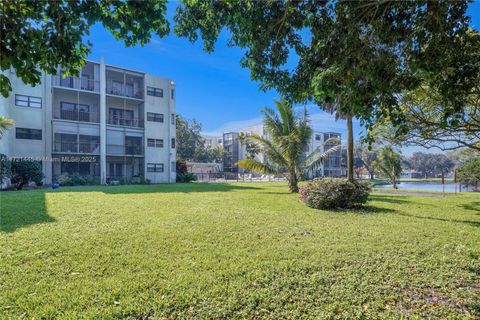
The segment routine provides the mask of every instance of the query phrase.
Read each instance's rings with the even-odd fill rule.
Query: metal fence
[[[214,172],[210,173],[194,173],[197,178],[197,181],[204,182],[266,182],[281,181],[285,181],[285,178],[283,176],[269,175],[260,175],[248,173],[219,172]]]

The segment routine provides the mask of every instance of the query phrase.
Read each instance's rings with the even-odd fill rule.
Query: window
[[[317,141],[321,141],[321,137],[318,133],[316,136],[315,134],[315,140]]]
[[[42,99],[39,97],[20,95],[16,94],[15,97],[15,105],[18,106],[36,108],[41,108],[42,106]]]
[[[172,172],[176,172],[176,163],[177,162],[173,161],[171,163],[171,170]]]
[[[147,163],[147,172],[164,172],[164,164],[162,163]]]
[[[175,138],[172,138],[171,141],[171,147],[174,148],[175,148],[175,141],[176,143]]]
[[[163,89],[160,88],[150,87],[147,86],[147,95],[158,97],[163,97]]]
[[[171,89],[171,99],[174,99],[175,97],[175,89]]]
[[[176,121],[175,115],[173,112],[171,115],[171,124],[174,125],[175,125]]]
[[[42,130],[38,129],[18,128],[17,126],[16,131],[16,138],[19,139],[39,140],[42,140]]]
[[[163,148],[164,144],[164,143],[163,139],[156,139],[148,138],[147,141],[147,145],[148,147],[152,147]]]
[[[147,119],[148,121],[159,122],[163,123],[164,121],[164,116],[163,114],[153,113],[147,112]]]

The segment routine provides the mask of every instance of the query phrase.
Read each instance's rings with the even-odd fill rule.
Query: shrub
[[[176,182],[183,183],[187,183],[198,180],[197,179],[197,177],[192,173],[187,172],[185,173],[178,173],[177,171],[176,178]]]
[[[11,163],[6,155],[2,154],[0,154],[0,183],[1,183],[3,179],[10,176],[11,172]]]
[[[185,160],[177,160],[176,163],[176,173],[187,173],[188,171],[187,164]]]
[[[340,178],[325,178],[312,181],[300,189],[300,200],[312,208],[321,209],[352,208],[365,203],[371,190],[370,184],[365,182],[356,181],[352,183],[346,179]]]
[[[80,176],[80,175],[76,173],[72,174],[64,173],[62,175],[58,177],[57,182],[62,186],[69,186],[88,185],[92,185],[99,184],[99,179],[91,176]]]
[[[16,189],[20,190],[26,185],[32,181],[36,183],[37,185],[41,185],[43,176],[42,169],[40,162],[30,160],[18,159],[11,162],[11,180],[12,184],[14,184]]]
[[[480,183],[480,158],[476,158],[469,161],[460,167],[457,171],[457,179],[461,182],[467,185],[471,185],[477,187]]]

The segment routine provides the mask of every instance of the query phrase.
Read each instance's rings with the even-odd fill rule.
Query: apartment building
[[[132,182],[145,178],[154,183],[172,183],[176,181],[175,166],[176,153],[175,104],[175,83],[168,79],[124,68],[108,65],[101,59],[100,63],[88,61],[80,73],[79,77],[62,77],[60,69],[57,75],[42,74],[42,84],[33,87],[25,84],[11,72],[7,73],[12,85],[12,91],[8,98],[0,98],[0,114],[15,120],[15,126],[8,131],[0,142],[0,152],[10,157],[25,157],[41,161],[46,183],[51,183],[64,173],[96,177],[102,184],[121,179]]]
[[[223,167],[225,172],[239,172],[239,168],[234,164],[239,161],[247,158],[247,151],[245,146],[241,144],[238,138],[239,134],[242,133],[248,136],[254,134],[264,137],[268,137],[262,125],[258,125],[231,132],[226,132],[220,137],[207,136],[203,137],[208,145],[208,141],[218,141],[217,145],[223,145],[226,153],[224,158]],[[318,177],[326,176],[333,177],[337,177],[342,176],[342,171],[341,150],[337,150],[329,155],[325,160],[322,166],[313,173],[313,176]],[[308,153],[310,153],[321,145],[323,152],[337,145],[341,140],[341,134],[334,132],[324,132],[314,131],[309,146]],[[256,154],[256,159],[262,162],[266,160],[264,154]]]

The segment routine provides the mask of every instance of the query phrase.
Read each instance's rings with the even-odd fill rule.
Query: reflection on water
[[[451,192],[460,191],[460,184],[447,183],[443,186],[440,182],[402,182],[398,185],[398,189],[405,190],[409,190],[432,191],[442,191]],[[376,185],[375,188],[394,188],[390,183],[386,185]],[[472,187],[461,186],[461,192],[469,191],[473,191]]]

